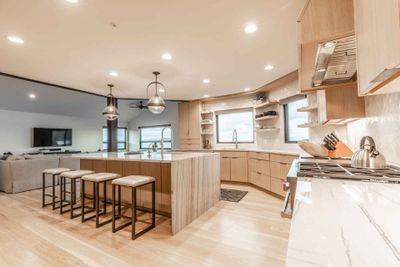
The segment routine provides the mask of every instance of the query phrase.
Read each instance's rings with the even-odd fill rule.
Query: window
[[[126,150],[127,148],[127,128],[123,127],[118,127],[117,132],[117,144],[118,150]],[[103,149],[103,150],[107,150],[108,146],[108,131],[107,127],[103,127],[102,133]]]
[[[217,114],[216,118],[217,124],[217,143],[233,143],[233,132],[236,128],[237,134],[238,143],[254,143],[254,125],[253,110],[238,110],[236,111],[222,112]]]
[[[285,143],[294,143],[301,140],[309,140],[309,133],[307,128],[299,128],[298,125],[306,123],[308,121],[308,117],[306,112],[297,112],[297,108],[298,109],[307,105],[307,98],[299,99],[288,103],[284,105],[285,125]]]
[[[164,148],[167,149],[171,149],[172,144],[171,129],[171,125],[156,125],[158,126],[153,126],[139,127],[140,131],[140,149],[146,149],[148,148],[150,144],[152,144],[156,143],[158,148],[160,148],[161,138],[161,132],[163,128],[167,128],[164,132]]]

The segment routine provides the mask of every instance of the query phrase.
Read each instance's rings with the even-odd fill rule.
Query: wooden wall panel
[[[93,160],[85,159],[80,159],[80,169],[83,170],[93,170]]]
[[[171,164],[169,163],[162,163],[161,166],[161,200],[160,207],[161,211],[169,213],[171,213]]]
[[[156,180],[156,209],[160,210],[161,198],[161,164],[159,163],[147,162],[140,162],[140,174],[143,175],[154,177]],[[141,186],[140,199],[140,206],[146,207],[147,208],[151,208],[151,185]]]

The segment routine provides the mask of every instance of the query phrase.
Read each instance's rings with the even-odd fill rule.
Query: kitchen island
[[[205,212],[220,200],[220,161],[218,153],[167,152],[169,153],[152,153],[150,156],[146,153],[142,154],[126,155],[123,153],[101,153],[79,154],[72,156],[80,158],[80,169],[91,170],[97,172],[108,172],[117,173],[122,176],[135,175],[142,175],[151,176],[156,179],[156,213],[171,217],[171,234],[173,235],[177,233],[194,220]],[[151,208],[151,185],[140,187],[137,192],[137,205],[141,208],[147,209]],[[129,190],[122,190],[122,201],[130,204],[131,195]],[[92,187],[88,185],[85,192],[88,196],[92,194]],[[111,197],[111,185],[107,185],[107,198]]]

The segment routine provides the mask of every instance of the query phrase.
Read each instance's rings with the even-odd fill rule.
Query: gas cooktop
[[[344,179],[359,180],[375,182],[400,183],[400,167],[390,166],[384,169],[377,169],[355,168],[350,165],[350,161],[338,161],[332,160],[320,161],[309,161],[300,161],[298,168],[297,177],[304,177],[326,179]]]

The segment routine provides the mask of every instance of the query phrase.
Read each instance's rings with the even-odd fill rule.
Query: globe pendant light
[[[120,116],[118,112],[118,110],[116,106],[116,99],[113,95],[112,92],[112,88],[115,86],[111,84],[108,84],[108,85],[110,89],[110,93],[106,96],[109,101],[109,103],[105,108],[102,114],[107,120],[112,121],[116,120]]]
[[[147,97],[148,99],[148,94],[149,88],[153,85],[155,85],[155,95],[150,98],[147,104],[148,109],[154,114],[159,114],[163,112],[166,106],[164,101],[162,97],[158,95],[158,85],[160,85],[165,91],[165,87],[162,83],[158,82],[157,77],[160,73],[158,72],[153,72],[153,73],[155,76],[155,81],[148,84],[147,88],[146,89]]]

